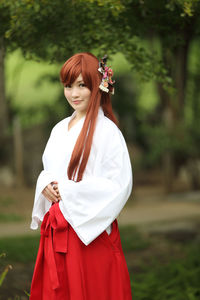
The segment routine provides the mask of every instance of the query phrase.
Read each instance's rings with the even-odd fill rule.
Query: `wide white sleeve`
[[[58,188],[62,199],[59,203],[60,208],[65,218],[71,225],[79,237],[85,245],[89,244],[107,228],[119,214],[131,194],[132,188],[132,170],[129,155],[126,144],[121,132],[118,132],[117,135],[113,136],[110,141],[108,139],[101,166],[101,172],[96,176],[88,176],[78,183],[64,178],[58,181]]]
[[[43,164],[43,168],[44,168],[39,175],[37,180],[36,185],[34,201],[32,213],[32,221],[30,227],[32,229],[37,229],[39,225],[42,221],[44,216],[51,206],[51,203],[46,199],[42,193],[43,189],[51,182],[56,180],[55,176],[48,170],[48,166],[43,153],[42,160]],[[50,145],[53,141],[52,136],[53,129],[52,131],[46,146],[45,149],[50,146]]]
[[[43,189],[50,183],[56,179],[52,176],[52,174],[45,170],[42,170],[37,180],[34,201],[33,209],[32,214],[32,221],[30,227],[32,229],[37,229],[43,218],[45,214],[49,209],[51,205],[51,203],[46,199],[42,193]]]

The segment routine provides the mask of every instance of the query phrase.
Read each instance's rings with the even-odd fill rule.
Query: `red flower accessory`
[[[103,74],[102,80],[100,86],[99,84],[99,88],[103,91],[108,93],[109,91],[112,94],[114,94],[114,89],[113,85],[115,82],[115,80],[112,80],[113,72],[113,71],[110,66],[109,68],[106,64],[107,60],[107,55],[103,55],[105,56],[99,61],[99,66],[98,71]]]

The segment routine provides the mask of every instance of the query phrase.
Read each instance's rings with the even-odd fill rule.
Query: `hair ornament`
[[[115,80],[112,80],[113,72],[113,71],[110,66],[109,68],[106,64],[108,56],[106,55],[104,55],[99,62],[99,66],[98,71],[103,74],[102,80],[100,86],[99,84],[99,88],[103,91],[108,93],[109,91],[112,94],[114,94],[114,89],[113,85],[115,82]]]

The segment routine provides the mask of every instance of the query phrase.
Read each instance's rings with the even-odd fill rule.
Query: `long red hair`
[[[77,173],[77,181],[81,181],[83,176],[84,171],[86,167],[90,152],[99,108],[101,106],[104,112],[104,115],[114,122],[118,127],[118,122],[114,114],[113,115],[110,93],[102,92],[99,88],[100,82],[101,84],[102,74],[98,70],[99,65],[98,60],[93,54],[86,52],[82,53],[78,53],[74,55],[65,62],[61,69],[60,74],[60,79],[64,86],[68,85],[73,83],[81,72],[85,85],[90,89],[91,93],[90,100],[87,109],[85,120],[83,126],[73,150],[67,172],[68,178],[75,181],[75,177]]]

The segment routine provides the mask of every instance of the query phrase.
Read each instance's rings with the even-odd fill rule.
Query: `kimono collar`
[[[100,105],[98,112],[98,117],[103,117],[104,115],[104,113],[102,108]],[[69,118],[69,121],[75,117],[76,113],[76,112],[75,110]],[[79,120],[83,120],[82,119],[84,120],[85,119],[85,115]]]

